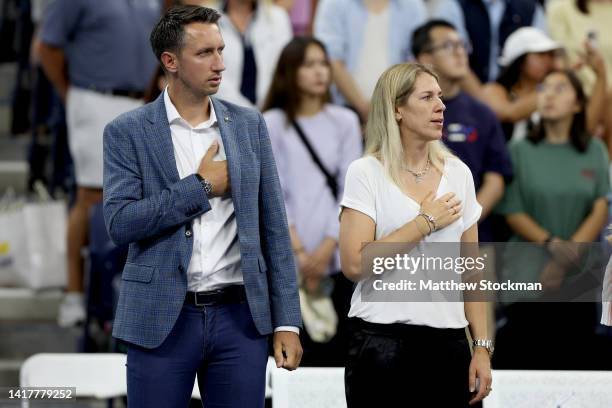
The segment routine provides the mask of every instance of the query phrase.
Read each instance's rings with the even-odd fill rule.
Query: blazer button
[[[187,230],[185,233],[186,238],[187,237],[191,237],[192,236],[192,232],[191,230]]]
[[[183,265],[179,265],[178,268],[180,272],[184,272],[184,268]]]

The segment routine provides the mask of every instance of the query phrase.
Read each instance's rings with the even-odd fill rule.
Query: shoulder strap
[[[327,184],[331,191],[334,199],[338,200],[338,187],[334,176],[331,175],[324,166],[316,153],[309,142],[304,133],[302,129],[299,125],[295,120],[291,120],[292,125],[295,129],[300,138],[310,154],[312,159],[319,168],[324,175],[326,179]]]

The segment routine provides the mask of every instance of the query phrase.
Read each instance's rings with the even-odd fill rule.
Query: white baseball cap
[[[523,55],[529,53],[536,53],[552,51],[562,48],[560,44],[556,42],[549,37],[542,31],[533,27],[521,27],[515,31],[507,38],[503,48],[502,54],[498,60],[499,64],[504,67],[510,66],[514,61]]]

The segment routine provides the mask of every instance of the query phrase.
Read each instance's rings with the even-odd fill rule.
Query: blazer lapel
[[[217,116],[217,121],[227,160],[231,186],[231,192],[234,206],[238,210],[240,203],[240,185],[241,173],[239,147],[237,141],[237,118],[219,101],[215,98],[211,97],[212,102]]]
[[[148,136],[151,140],[150,147],[157,158],[159,166],[168,179],[170,183],[178,182],[180,178],[177,167],[176,162],[170,129],[168,121],[162,91],[162,94],[151,104],[148,118],[149,122]]]

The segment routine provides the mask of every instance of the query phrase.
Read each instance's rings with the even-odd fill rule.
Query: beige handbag
[[[309,336],[314,342],[325,343],[332,339],[336,334],[338,322],[338,317],[335,311],[333,303],[330,297],[321,291],[311,292],[307,291],[302,285],[299,289],[300,304],[304,326]]]

